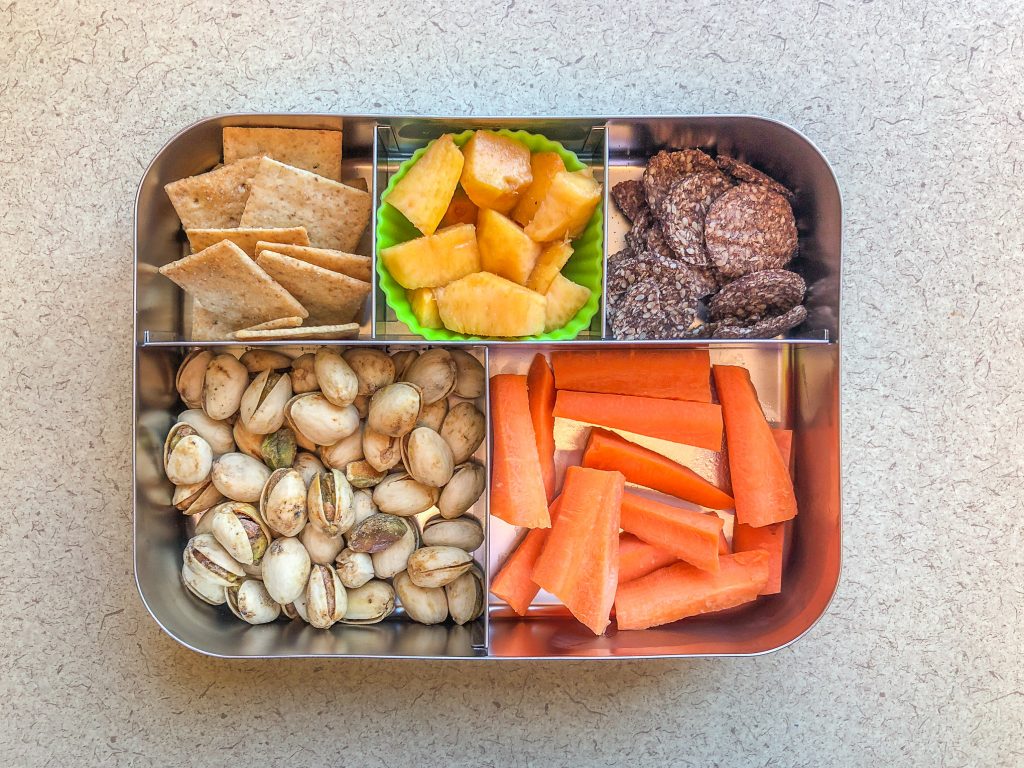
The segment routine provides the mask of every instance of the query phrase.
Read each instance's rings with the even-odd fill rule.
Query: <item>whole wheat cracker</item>
[[[165,190],[182,223],[185,228],[226,228],[239,227],[243,211],[250,194],[251,184],[259,168],[261,157],[252,157],[225,165],[208,172],[178,180],[165,185]]]
[[[309,241],[308,235],[304,227],[273,228],[243,228],[202,228],[186,229],[186,234],[193,252],[197,252],[222,240],[229,240],[237,245],[252,258],[256,256],[258,243],[308,245]]]
[[[342,155],[342,130],[330,130],[250,127],[224,127],[222,133],[224,160],[226,164],[245,157],[266,155],[280,162],[303,169],[335,181],[341,181]]]
[[[269,251],[259,253],[256,263],[293,295],[308,312],[308,325],[327,325],[352,322],[372,288],[369,283],[296,259]]]

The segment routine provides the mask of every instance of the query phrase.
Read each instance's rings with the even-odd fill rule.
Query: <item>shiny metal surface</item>
[[[801,133],[773,121],[747,116],[604,118],[445,118],[273,114],[219,116],[191,125],[168,142],[144,174],[136,202],[136,294],[134,510],[136,580],[145,605],[161,627],[185,646],[214,656],[258,658],[317,656],[417,658],[637,658],[758,654],[787,645],[805,633],[824,612],[838,583],[841,554],[839,387],[839,299],[842,216],[839,188],[826,160]],[[603,342],[603,310],[585,338],[541,345],[506,342],[456,344],[475,347],[492,372],[525,371],[532,354],[560,346],[711,347],[713,361],[749,364],[769,418],[794,429],[797,458],[796,489],[800,508],[783,593],[725,615],[698,618],[646,632],[615,632],[596,639],[549,596],[540,595],[528,619],[513,619],[496,600],[473,627],[422,627],[397,618],[373,627],[338,627],[326,633],[285,621],[259,627],[243,626],[227,613],[190,598],[179,585],[178,570],[186,533],[181,514],[169,507],[170,491],[160,468],[160,447],[179,407],[173,381],[177,362],[188,347],[189,307],[176,285],[158,275],[155,268],[188,252],[179,223],[161,187],[169,181],[212,168],[220,159],[220,130],[225,124],[334,129],[344,121],[345,175],[366,178],[376,201],[400,160],[443,131],[476,127],[518,127],[543,133],[581,154],[605,183],[605,255],[620,245],[626,222],[607,198],[610,185],[636,174],[649,155],[663,147],[699,146],[735,155],[766,170],[796,190],[801,255],[794,265],[809,280],[809,321],[784,340]],[[373,334],[393,340],[390,346],[422,345],[389,324],[376,284],[363,316],[360,339],[302,345],[382,345]],[[481,558],[487,580],[504,559],[518,534],[500,521],[491,521]],[[721,479],[722,468],[703,451],[658,445],[709,477]],[[560,468],[579,450],[585,430],[568,422],[556,425]],[[472,512],[487,520],[489,490]],[[373,254],[373,221],[359,251]],[[204,347],[238,347],[228,341],[197,344]],[[276,346],[274,342],[256,342],[246,346]],[[484,451],[490,450],[490,421]]]

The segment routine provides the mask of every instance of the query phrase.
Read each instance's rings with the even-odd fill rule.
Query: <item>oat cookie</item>
[[[723,174],[717,171],[704,171],[688,175],[674,182],[661,200],[655,214],[660,223],[664,239],[677,258],[694,265],[705,266],[710,262],[704,243],[704,229],[707,212],[713,201],[731,187],[731,181]]]
[[[611,196],[622,213],[632,222],[636,220],[637,216],[648,208],[642,182],[640,179],[631,179],[619,183],[612,187]]]
[[[655,279],[647,278],[636,282],[622,297],[612,316],[612,331],[615,338],[624,339],[647,339],[674,338],[690,327],[697,315],[693,307],[680,304],[670,289]]]
[[[657,209],[661,199],[668,191],[673,183],[686,175],[703,171],[717,171],[717,166],[712,158],[698,149],[688,149],[680,151],[669,152],[663,150],[649,160],[643,175],[643,186],[648,205],[653,209]]]
[[[759,185],[742,184],[727,191],[711,204],[705,223],[705,241],[711,260],[724,276],[737,277],[753,272],[783,267],[793,256],[797,246],[797,230],[791,206],[783,196]]]
[[[713,338],[724,339],[752,339],[773,338],[799,325],[805,320],[807,315],[806,308],[802,305],[797,305],[784,314],[763,319],[751,325],[743,325],[734,319],[727,321],[719,322],[713,333]]]
[[[719,168],[738,182],[745,182],[764,186],[781,195],[791,202],[795,199],[795,194],[789,189],[768,175],[747,164],[727,155],[718,155],[715,160]]]
[[[644,209],[637,217],[631,229],[626,235],[626,243],[636,254],[651,258],[661,258],[676,259],[675,253],[666,241],[660,225],[649,210]]]
[[[786,270],[767,270],[750,274],[733,281],[720,290],[709,303],[710,320],[717,321],[733,318],[748,323],[757,322],[767,317],[782,315],[803,301],[807,286],[800,275]]]

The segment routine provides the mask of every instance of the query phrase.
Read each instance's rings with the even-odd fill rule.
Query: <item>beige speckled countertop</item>
[[[1024,683],[1020,610],[1024,601],[1022,362],[1024,267],[1024,23],[1021,2],[709,2],[698,9],[664,4],[509,1],[492,13],[470,12],[468,3],[287,2],[76,3],[18,0],[0,4],[0,196],[2,357],[0,603],[0,763],[7,765],[536,765],[967,766],[1024,765]],[[597,114],[736,112],[774,117],[804,130],[832,161],[845,194],[844,346],[845,562],[842,583],[829,614],[797,645],[764,658],[654,663],[249,663],[216,661],[189,653],[162,634],[137,599],[130,556],[131,209],[142,170],[167,137],[199,117],[226,111]]]

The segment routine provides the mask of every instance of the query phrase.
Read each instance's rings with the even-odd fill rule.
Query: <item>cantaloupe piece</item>
[[[525,284],[529,288],[542,294],[546,294],[551,284],[573,254],[573,249],[571,243],[567,241],[557,241],[544,247],[539,255],[533,268]]]
[[[508,214],[516,204],[521,193],[525,191],[533,181],[529,149],[515,139],[486,130],[478,130],[463,147],[462,151],[465,161],[461,175],[461,183],[470,199],[481,209],[486,208]]]
[[[435,290],[440,317],[446,328],[457,332],[474,335],[498,337],[524,336],[543,333],[546,314],[546,301],[545,297],[508,280],[488,272],[477,272]]]
[[[533,179],[532,183],[521,195],[512,213],[513,220],[525,227],[533,217],[546,194],[556,173],[566,170],[563,160],[557,152],[538,152],[532,154],[530,161]]]
[[[471,224],[462,224],[440,230],[433,234],[407,241],[382,250],[380,255],[385,267],[394,279],[406,289],[443,286],[480,270],[480,263],[475,226]]]
[[[591,295],[591,290],[584,286],[579,285],[564,277],[561,273],[557,273],[545,295],[546,303],[545,333],[564,327],[579,311],[587,302]]]
[[[529,238],[519,225],[500,213],[489,209],[480,209],[477,221],[477,238],[480,257],[481,269],[493,273],[522,285],[526,284],[542,251],[542,247]]]
[[[548,242],[567,238],[572,239],[579,235],[585,228],[601,199],[601,185],[591,177],[565,172],[559,172],[555,176],[536,213],[525,229],[527,234],[538,242]]]
[[[458,187],[455,192],[449,205],[439,225],[441,228],[460,224],[475,224],[477,219],[479,209],[469,198],[461,187]]]
[[[420,288],[407,291],[410,306],[420,326],[435,329],[444,327],[438,311],[436,298],[432,288]]]
[[[464,155],[455,144],[451,134],[444,134],[432,143],[425,152],[396,184],[383,200],[398,210],[425,235],[434,234],[450,203],[464,168]]]

